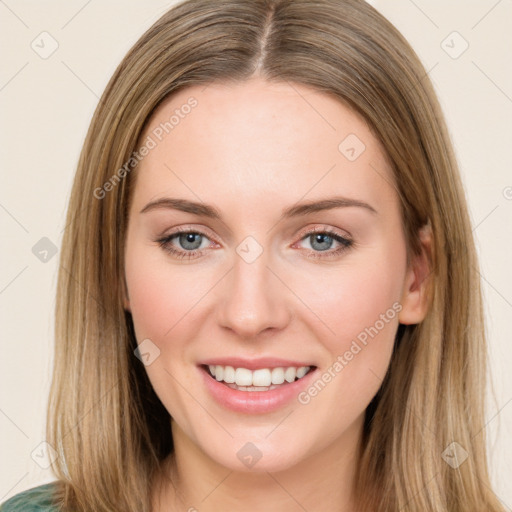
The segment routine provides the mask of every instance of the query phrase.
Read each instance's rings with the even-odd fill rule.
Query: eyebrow
[[[304,216],[310,214],[335,208],[352,207],[360,207],[374,214],[378,214],[377,210],[366,202],[350,198],[335,196],[315,201],[305,202],[291,206],[282,211],[280,221],[290,218]],[[164,209],[173,209],[217,220],[222,220],[222,216],[219,210],[214,206],[201,202],[197,202],[179,198],[173,198],[165,197],[153,201],[147,204],[139,213],[145,213],[153,210]]]

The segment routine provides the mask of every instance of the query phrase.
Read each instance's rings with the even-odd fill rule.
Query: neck
[[[322,450],[302,460],[294,466],[279,472],[258,471],[241,472],[224,467],[209,457],[172,421],[172,432],[175,450],[165,461],[163,472],[159,480],[160,486],[154,511],[192,511],[211,512],[228,509],[232,512],[245,512],[249,510],[265,510],[265,512],[315,511],[335,510],[339,512],[356,512],[353,489],[364,418],[360,418],[339,438]]]

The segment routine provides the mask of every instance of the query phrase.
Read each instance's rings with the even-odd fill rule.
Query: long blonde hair
[[[124,250],[128,206],[135,172],[119,172],[137,148],[146,122],[165,97],[188,86],[216,81],[241,82],[257,74],[270,81],[304,84],[331,95],[363,116],[383,146],[393,166],[409,254],[420,251],[418,230],[427,223],[432,230],[433,242],[429,313],[420,325],[400,325],[389,370],[376,397],[367,409],[356,488],[361,510],[428,512],[503,511],[490,488],[486,457],[484,417],[484,385],[486,381],[486,345],[477,258],[461,180],[441,109],[430,81],[417,55],[399,32],[371,6],[361,0],[188,0],[170,9],[140,39],[121,62],[99,102],[83,146],[69,204],[58,283],[54,369],[48,409],[47,438],[59,454],[52,467],[60,483],[55,498],[65,511],[150,512],[151,488],[164,460],[173,450],[169,415],[152,389],[142,364],[133,354],[137,345],[130,315],[123,310]],[[457,468],[446,462],[445,450],[469,455]]]

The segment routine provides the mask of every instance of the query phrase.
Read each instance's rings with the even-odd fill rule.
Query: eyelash
[[[310,236],[316,234],[325,234],[337,242],[341,244],[339,248],[334,250],[318,251],[309,251],[307,258],[320,259],[334,258],[351,248],[354,244],[353,240],[344,237],[328,228],[315,228],[304,233],[300,240],[301,241]],[[188,251],[176,250],[170,243],[176,236],[183,234],[197,234],[208,238],[208,236],[203,232],[186,228],[179,228],[171,234],[156,240],[163,249],[179,259],[192,259],[202,254],[206,249]]]

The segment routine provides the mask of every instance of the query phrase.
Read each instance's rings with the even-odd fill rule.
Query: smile
[[[291,403],[297,403],[296,399],[300,392],[308,387],[318,372],[316,366],[295,366],[259,367],[251,369],[235,365],[201,364],[198,368],[207,391],[211,398],[223,408],[246,414],[259,414],[268,413],[278,410]]]
[[[213,365],[208,365],[209,374],[218,381],[227,384],[230,388],[248,392],[253,391],[268,391],[277,387],[285,383],[291,383],[304,377],[310,371],[311,367],[307,366],[295,367],[292,366],[288,367],[264,368],[253,370],[241,367],[235,368],[231,366]]]

